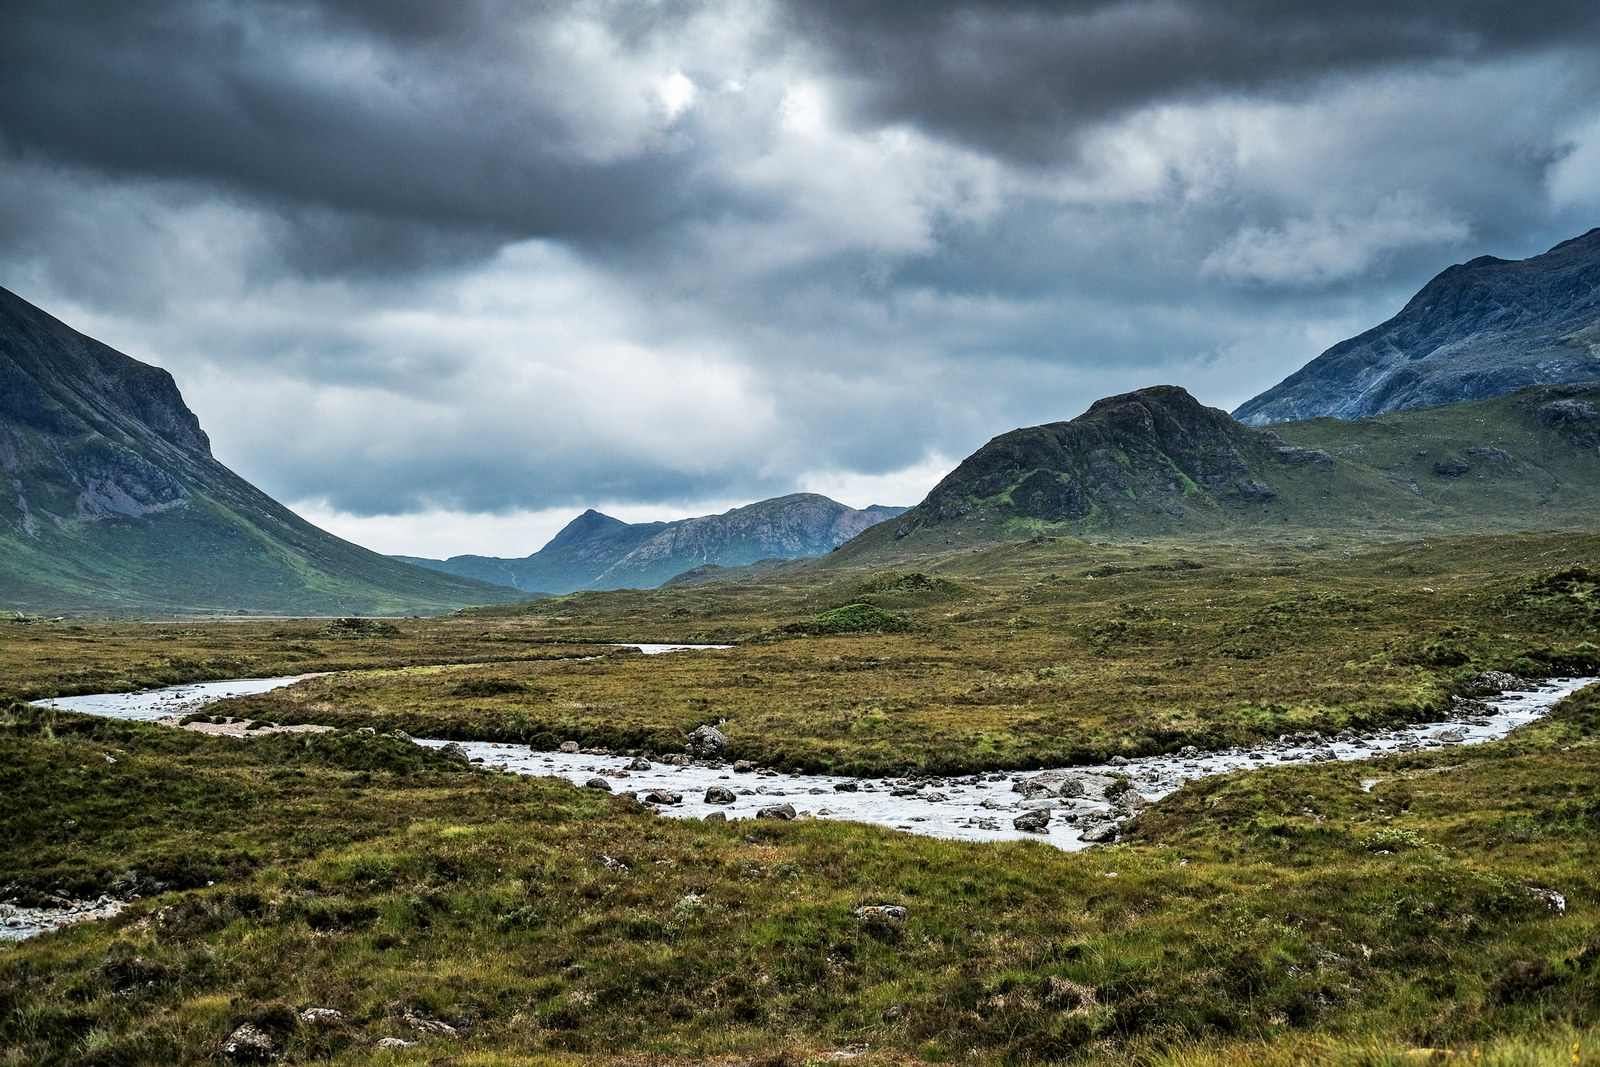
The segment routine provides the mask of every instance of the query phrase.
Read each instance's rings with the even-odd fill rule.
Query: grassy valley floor
[[[110,891],[137,897],[120,917],[0,948],[0,1063],[213,1063],[233,1029],[250,1021],[293,1063],[718,1062],[802,1065],[865,1047],[865,1062],[1412,1063],[1449,1059],[1501,1063],[1600,1063],[1600,693],[1590,689],[1504,743],[1362,763],[1264,769],[1195,782],[1140,815],[1123,844],[1074,854],[1032,843],[970,845],[827,821],[715,823],[657,818],[628,799],[475,769],[382,734],[277,735],[240,741],[12,705],[0,719],[0,894],[25,904]],[[575,597],[431,620],[153,625],[29,622],[0,633],[0,683],[16,698],[233,675],[350,671],[230,705],[229,713],[463,737],[573,740],[669,751],[698,723],[720,719],[741,754],[773,764],[855,770],[1018,766],[1420,717],[1467,690],[1479,670],[1594,670],[1597,537],[1530,535],[1389,546],[1107,546],[1049,540],[933,559],[894,574],[814,569],[739,584]],[[737,638],[735,651],[645,657],[596,642]],[[905,906],[904,922],[862,923],[855,909],[878,902]]]

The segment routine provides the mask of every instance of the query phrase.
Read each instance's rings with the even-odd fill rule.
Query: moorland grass
[[[1150,1062],[1226,1062],[1277,1042],[1283,1063],[1318,1042],[1327,1062],[1395,1062],[1400,1049],[1561,1043],[1600,1022],[1599,693],[1589,690],[1510,742],[1363,763],[1279,768],[1196,782],[1142,816],[1126,844],[1075,854],[1032,843],[957,844],[849,823],[718,823],[659,819],[635,804],[552,781],[470,770],[391,738],[345,734],[232,741],[16,707],[6,718],[2,879],[39,891],[131,877],[147,890],[123,915],[0,951],[0,1063],[204,1063],[240,1020],[275,1020],[292,1059],[366,1062],[383,1035],[423,1040],[409,1062],[513,1063],[528,1055],[804,1060],[826,1049],[866,1044],[882,1057],[995,1062],[1148,1057]],[[883,901],[910,909],[903,927],[862,927],[852,910]],[[344,1019],[326,1028],[295,1022],[294,1011],[334,1007]],[[423,1035],[407,1017],[448,1022],[457,1033]],[[1560,891],[1567,910],[1554,911],[1529,888]]]
[[[248,1019],[279,1036],[290,1062],[820,1062],[830,1050],[867,1045],[869,1062],[1427,1063],[1439,1048],[1510,1065],[1593,1060],[1600,1015],[1600,696],[1590,689],[1507,742],[1365,762],[1256,770],[1193,783],[1144,812],[1121,845],[1068,854],[1039,843],[951,843],[858,824],[667,821],[620,797],[467,767],[399,739],[352,731],[231,740],[12,705],[0,721],[0,895],[33,904],[55,892],[139,894],[122,917],[0,948],[0,1064],[215,1063],[223,1036]],[[255,718],[308,718],[442,736],[560,738],[666,748],[716,716],[741,752],[771,763],[862,769],[1009,766],[1431,715],[1481,669],[1593,670],[1599,537],[1523,535],[1384,546],[1099,545],[1048,539],[930,558],[889,574],[812,564],[782,578],[673,590],[595,594],[345,632],[323,621],[147,625],[38,622],[0,628],[0,685],[19,696],[344,666],[353,670],[231,708]],[[906,621],[903,633],[806,634],[806,622],[856,603]],[[736,650],[647,658],[601,642],[736,638]],[[906,905],[904,926],[864,927],[851,913],[868,902]],[[343,1018],[319,1027],[294,1014],[317,1006]],[[387,1035],[421,1042],[397,1054],[374,1050]]]

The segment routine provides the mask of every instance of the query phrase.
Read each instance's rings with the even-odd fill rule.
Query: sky
[[[7,0],[0,8],[0,283],[84,332],[173,373],[224,463],[325,528],[388,553],[527,555],[588,506],[631,521],[711,513],[785,492],[820,491],[853,506],[915,503],[964,456],[1010,428],[1072,418],[1102,396],[1167,382],[1230,410],[1338,341],[1384,321],[1440,269],[1483,254],[1522,259],[1600,224],[1600,4],[1533,0],[970,0],[248,0]]]

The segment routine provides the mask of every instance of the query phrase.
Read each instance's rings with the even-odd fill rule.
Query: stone
[[[1452,727],[1436,730],[1429,735],[1432,740],[1447,743],[1462,743],[1465,739],[1464,731],[1459,728]]]
[[[1113,821],[1085,826],[1080,833],[1080,838],[1087,843],[1109,843],[1115,840],[1118,834],[1118,827]]]
[[[1075,798],[1085,796],[1086,792],[1085,786],[1081,778],[1071,777],[1066,777],[1059,782],[1054,792],[1058,796],[1066,798]]]
[[[1555,891],[1535,886],[1526,886],[1525,890],[1530,898],[1544,905],[1552,911],[1563,913],[1567,910],[1567,902],[1564,895]]]
[[[755,766],[751,761],[745,760],[736,760],[732,766],[732,770],[736,773],[748,773],[755,771]]]
[[[905,906],[887,904],[865,905],[854,910],[852,914],[863,926],[878,926],[897,927],[903,924],[909,912]]]
[[[1047,833],[1051,816],[1049,810],[1031,810],[1013,819],[1013,825],[1016,830],[1032,833]]]
[[[252,1023],[245,1023],[237,1028],[224,1040],[221,1050],[224,1056],[238,1063],[258,1063],[278,1058],[280,1052],[279,1042],[271,1034]]]
[[[1178,752],[1178,756],[1184,758],[1196,758],[1201,754],[1197,746],[1187,745],[1180,748]]]
[[[1000,797],[991,795],[987,797],[981,802],[980,806],[986,809],[993,810],[1003,810],[1008,809],[1011,805],[1007,801]]]
[[[653,789],[640,794],[638,799],[645,803],[661,805],[672,805],[681,803],[682,799],[681,794],[662,789]]]
[[[686,754],[669,754],[660,758],[659,762],[670,766],[687,767],[692,765],[693,758]]]
[[[1128,789],[1118,795],[1114,802],[1114,806],[1130,815],[1139,813],[1149,806],[1150,801],[1134,789]]]
[[[401,1050],[415,1047],[419,1042],[390,1037],[377,1040],[374,1047],[380,1050]]]
[[[445,756],[465,762],[469,762],[470,757],[468,752],[460,743],[451,741],[438,749],[439,753]]]
[[[732,790],[726,787],[713,785],[706,790],[704,799],[706,803],[719,804],[731,804],[736,802],[736,796]]]
[[[559,745],[558,751],[565,754],[577,754],[581,751],[578,743],[574,741],[565,741]]]
[[[1121,755],[1117,755],[1110,758],[1107,762],[1107,766],[1120,767],[1128,766],[1131,762],[1127,757]]]
[[[376,736],[377,732],[375,728],[369,727],[362,727],[357,729],[357,734],[363,736]]]
[[[833,789],[837,792],[859,792],[859,785],[854,782],[840,782],[834,784]]]
[[[1016,805],[1018,809],[1025,811],[1050,811],[1059,807],[1059,800],[1047,797],[1036,797],[1021,801]]]
[[[700,758],[711,758],[719,756],[728,743],[726,736],[712,725],[702,725],[689,734],[686,745],[686,752]]]
[[[605,778],[597,777],[589,780],[585,783],[585,788],[594,789],[609,792],[613,792],[613,787]]]
[[[310,1008],[300,1012],[299,1017],[302,1022],[314,1025],[329,1025],[343,1021],[344,1016],[339,1010],[327,1008]]]
[[[709,822],[728,822],[727,815],[721,811],[714,811],[704,816],[702,821]]]
[[[775,819],[789,821],[793,820],[798,816],[793,804],[785,803],[762,808],[757,813],[756,818]]]
[[[455,1027],[440,1021],[408,1013],[403,1016],[403,1021],[413,1029],[423,1033],[443,1035],[449,1035],[457,1032]]]
[[[642,757],[636,757],[628,764],[627,769],[630,771],[647,771],[651,769],[652,765],[650,761]]]

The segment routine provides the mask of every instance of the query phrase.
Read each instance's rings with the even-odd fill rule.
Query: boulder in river
[[[732,790],[723,786],[712,785],[706,791],[704,799],[706,803],[719,804],[733,804],[736,800],[736,796]]]
[[[762,808],[757,813],[757,818],[776,819],[786,821],[793,821],[797,816],[797,812],[792,804],[785,803]]]
[[[649,760],[642,757],[636,757],[628,764],[627,769],[630,771],[647,771],[651,769],[652,765]]]
[[[736,760],[732,766],[732,770],[736,773],[745,773],[752,772],[756,769],[754,764],[750,761],[746,760]]]
[[[1049,811],[1041,809],[1028,811],[1012,820],[1014,828],[1021,831],[1033,833],[1047,833],[1051,816]]]
[[[469,762],[470,756],[467,750],[460,743],[452,741],[438,749],[440,754],[463,762]]]
[[[566,741],[560,744],[558,751],[564,754],[577,754],[581,751],[578,743],[574,741]]]
[[[681,803],[682,799],[681,794],[662,789],[653,789],[639,795],[639,800],[645,803],[661,805],[673,805]]]
[[[686,744],[686,751],[691,755],[698,758],[713,758],[719,756],[727,744],[727,738],[722,732],[710,725],[702,725],[689,734]]]
[[[1434,731],[1429,735],[1432,740],[1447,743],[1462,743],[1465,739],[1464,731],[1455,727],[1450,727]]]

